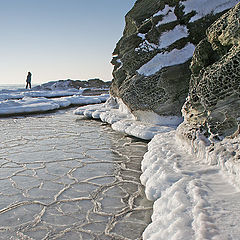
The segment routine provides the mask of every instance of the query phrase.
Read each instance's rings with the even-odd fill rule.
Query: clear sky
[[[92,78],[100,78],[106,81],[112,79],[112,66],[110,63],[113,51],[117,42],[122,35],[125,23],[124,17],[134,4],[135,0],[0,0],[0,84],[24,84],[28,70],[32,72],[32,84],[47,82],[51,80],[68,79],[77,79],[86,80]]]

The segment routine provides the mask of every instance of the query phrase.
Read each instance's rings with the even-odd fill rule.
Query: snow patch
[[[175,140],[175,131],[170,131],[156,135],[148,145],[148,151],[144,156],[142,163],[142,174],[140,178],[142,183],[146,188],[145,190],[147,198],[154,201],[152,220],[152,222],[145,230],[143,234],[143,239],[153,240],[158,239],[158,240],[173,239],[193,239],[194,232],[191,227],[192,218],[187,209],[191,207],[191,203],[186,194],[187,183],[186,178],[177,167],[177,163],[181,156],[177,154],[172,148]]]

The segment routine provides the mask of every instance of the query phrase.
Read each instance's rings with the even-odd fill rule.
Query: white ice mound
[[[145,230],[143,234],[143,240],[161,240],[170,239],[174,240],[181,239],[194,239],[194,232],[191,226],[192,218],[191,211],[187,210],[192,208],[191,200],[186,191],[189,181],[191,181],[191,177],[185,176],[181,170],[179,169],[177,164],[181,157],[181,156],[175,148],[175,131],[169,131],[155,136],[152,141],[148,145],[148,151],[144,156],[142,163],[142,174],[140,178],[142,183],[146,187],[145,190],[147,198],[155,202],[153,208],[152,222]]]
[[[53,100],[48,99],[44,98],[32,98],[26,97],[21,100],[9,100],[1,102],[0,103],[0,115],[18,114],[21,113],[28,113],[41,112],[53,110],[57,109],[61,106]]]
[[[128,135],[134,136],[145,140],[151,140],[155,135],[160,133],[163,132],[168,132],[174,129],[175,128],[165,126],[161,126],[150,124],[145,123],[140,121],[132,120],[121,120],[112,124],[112,126],[113,130],[124,133]]]
[[[74,114],[78,115],[82,115],[86,117],[95,119],[99,119],[104,122],[111,124],[112,128],[116,131],[129,135],[142,139],[146,140],[150,140],[157,134],[163,132],[167,132],[172,130],[176,128],[175,123],[179,123],[179,117],[177,120],[173,117],[169,117],[168,120],[172,120],[171,125],[167,126],[161,126],[163,125],[158,123],[166,122],[166,118],[164,116],[162,119],[158,118],[159,119],[154,118],[154,123],[151,123],[147,117],[148,114],[151,114],[148,112],[138,112],[136,117],[140,119],[137,121],[135,116],[131,113],[127,107],[120,99],[116,99],[112,97],[107,100],[105,104],[96,105],[92,106],[87,106],[81,107],[75,110]]]
[[[103,95],[95,96],[81,96],[77,95],[66,97],[63,98],[67,100],[70,101],[71,105],[83,105],[92,104],[96,104],[104,102],[109,98],[109,94],[101,94]]]
[[[234,219],[240,219],[240,208],[239,204],[240,192],[229,180],[229,174],[239,182],[239,165],[236,161],[239,155],[239,139],[226,140],[226,142],[217,143],[216,150],[210,151],[210,156],[216,160],[215,165],[207,165],[206,162],[196,156],[189,153],[185,146],[176,141],[176,131],[172,131],[165,133],[161,133],[155,136],[152,141],[148,144],[148,151],[144,156],[142,163],[142,174],[140,178],[142,183],[146,187],[145,191],[148,199],[155,201],[153,208],[152,223],[147,227],[143,233],[143,240],[174,240],[183,239],[193,240],[234,239],[238,239],[240,235],[240,222]],[[227,170],[228,178],[222,170],[222,169]]]
[[[61,97],[77,95],[82,95],[83,89],[81,90],[74,89],[56,90],[51,90],[53,91],[47,90],[38,90],[20,89],[8,90],[10,89],[3,89],[1,90],[0,91],[0,101],[12,99],[21,99],[25,97],[35,97],[33,98],[39,97],[52,98],[57,97]]]
[[[10,100],[0,101],[0,115],[3,116],[17,114],[33,113],[40,112],[44,112],[58,109],[70,106],[71,105],[81,105],[92,104],[101,103],[105,101],[109,97],[108,93],[103,95],[97,96],[84,96],[76,95],[67,97],[55,98],[47,99],[49,98],[41,97],[34,98],[30,97],[24,97],[23,99],[17,100],[16,99]]]

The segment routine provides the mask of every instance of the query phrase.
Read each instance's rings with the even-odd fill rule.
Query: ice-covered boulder
[[[208,27],[228,9],[234,6],[238,1],[232,0],[137,0],[133,8],[126,16],[126,26],[122,37],[117,44],[113,54],[112,64],[114,65],[114,69],[113,73],[114,79],[111,88],[111,94],[115,97],[121,98],[128,107],[136,117],[139,111],[152,111],[160,115],[181,115],[181,108],[188,94],[190,74],[189,66],[196,45],[206,36],[205,32]]]
[[[184,121],[179,128],[181,135],[193,140],[196,136],[197,131],[203,134],[209,141],[219,140],[228,136],[235,136],[239,134],[240,110],[240,2],[237,5],[222,16],[207,29],[207,37],[200,42],[195,51],[191,65],[192,74],[191,76],[189,96],[183,108]]]

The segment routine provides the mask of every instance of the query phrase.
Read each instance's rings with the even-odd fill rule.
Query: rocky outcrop
[[[189,81],[191,73],[189,67],[195,47],[205,36],[205,32],[208,27],[228,9],[236,4],[237,0],[213,0],[210,2],[206,0],[137,0],[133,8],[126,16],[126,26],[122,37],[114,50],[112,63],[114,67],[113,75],[114,79],[111,88],[111,94],[115,97],[121,98],[137,118],[139,111],[151,111],[161,115],[181,115],[181,108],[188,94]],[[198,64],[191,68],[199,69]],[[204,48],[209,48],[208,43]]]
[[[193,140],[200,134],[212,142],[216,140],[220,140],[225,137],[232,137],[239,134],[240,110],[240,2],[236,6],[222,16],[207,29],[207,37],[198,44],[195,51],[191,65],[192,74],[190,84],[189,96],[183,108],[184,121],[180,126],[178,130],[182,136],[190,140]]]
[[[112,82],[111,81],[105,82],[97,78],[95,79],[90,79],[86,81],[84,80],[70,80],[72,79],[62,80],[52,81],[36,86],[31,89],[35,90],[64,90],[72,88],[76,89],[83,88],[109,88]]]

